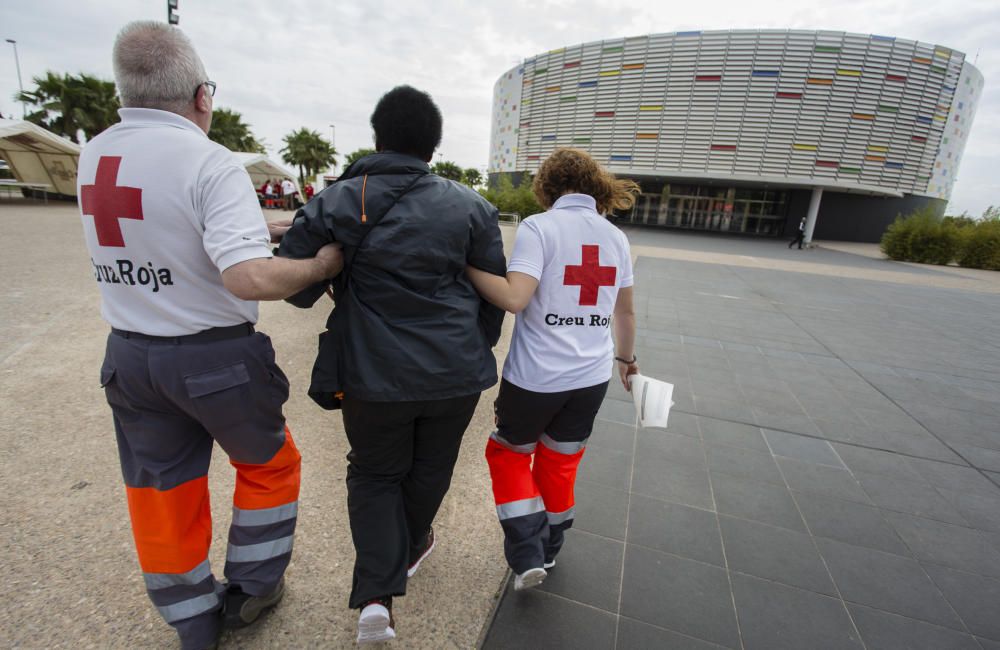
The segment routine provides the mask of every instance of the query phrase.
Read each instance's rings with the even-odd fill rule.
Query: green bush
[[[514,213],[518,214],[522,219],[545,211],[537,201],[531,189],[532,179],[531,174],[525,174],[516,188],[508,175],[502,175],[496,187],[480,190],[481,194],[501,212]]]
[[[981,221],[965,229],[962,235],[962,250],[958,260],[959,265],[965,267],[992,270],[1000,270],[1000,220],[994,219]]]
[[[979,221],[965,216],[939,218],[929,206],[906,217],[899,216],[882,237],[880,248],[892,260],[945,265],[957,260],[958,264],[964,267],[994,270],[1000,270],[1000,210],[990,206]]]

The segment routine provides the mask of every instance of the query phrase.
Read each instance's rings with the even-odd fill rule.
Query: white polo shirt
[[[182,336],[211,328],[258,321],[258,302],[240,300],[224,288],[220,272],[239,262],[271,256],[268,230],[249,175],[229,150],[209,140],[197,125],[178,114],[152,109],[125,108],[118,110],[122,120],[87,143],[80,156],[77,188],[86,243],[91,257],[92,271],[102,294],[102,315],[112,327],[157,336]]]
[[[634,285],[629,243],[624,233],[597,212],[595,200],[590,195],[570,194],[559,198],[548,212],[530,217],[520,224],[508,270],[527,274],[539,280],[539,286],[528,306],[517,315],[510,349],[503,371],[506,380],[524,389],[543,393],[558,392],[597,385],[610,379],[614,354],[610,324],[619,289]]]
[[[294,184],[290,180],[285,180],[281,182],[282,191],[283,195],[290,195],[296,192]]]

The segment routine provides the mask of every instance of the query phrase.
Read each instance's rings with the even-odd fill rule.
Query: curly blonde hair
[[[557,148],[541,165],[533,182],[532,189],[536,197],[545,209],[549,209],[560,196],[569,193],[578,193],[590,195],[595,199],[598,213],[604,214],[615,209],[629,209],[635,202],[635,196],[641,191],[639,185],[632,180],[618,179],[604,169],[585,151],[574,148]]]

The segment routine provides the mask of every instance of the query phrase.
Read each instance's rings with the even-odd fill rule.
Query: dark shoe
[[[284,589],[284,577],[270,594],[262,596],[254,596],[244,593],[239,585],[229,585],[225,594],[224,621],[225,627],[232,629],[245,627],[255,622],[264,611],[277,605],[283,597]]]
[[[392,615],[392,597],[383,597],[370,600],[363,604],[359,615],[357,644],[377,643],[395,639],[394,619]]]
[[[407,569],[407,577],[410,578],[415,574],[423,560],[427,558],[434,548],[435,544],[435,538],[432,526],[428,532],[423,546],[416,555],[416,559],[412,559]]]

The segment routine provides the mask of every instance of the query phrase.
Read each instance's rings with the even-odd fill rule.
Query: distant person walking
[[[633,271],[629,244],[625,235],[602,215],[611,210],[631,207],[640,188],[632,181],[617,180],[584,151],[566,148],[556,150],[539,168],[532,188],[547,212],[529,217],[520,224],[506,277],[489,274],[472,263],[467,271],[477,289],[489,302],[518,315],[495,409],[497,429],[491,436],[486,450],[498,516],[505,535],[504,549],[508,564],[515,573],[515,590],[536,586],[544,580],[564,542],[564,533],[574,522],[574,487],[576,474],[615,365],[625,389],[630,390],[628,376],[639,372],[634,350]]]
[[[798,227],[798,231],[795,238],[788,244],[788,248],[792,248],[792,246],[798,244],[798,249],[802,249],[802,245],[804,240],[807,220],[804,216],[800,221]]]
[[[385,641],[395,637],[392,598],[406,594],[407,583],[436,544],[432,523],[448,489],[463,437],[483,390],[497,383],[496,361],[490,348],[498,341],[504,312],[482,301],[464,272],[467,263],[501,274],[506,266],[496,209],[470,188],[431,173],[428,164],[441,140],[442,116],[429,94],[401,85],[382,96],[371,116],[377,152],[355,162],[332,184],[299,210],[280,247],[281,256],[308,257],[333,240],[345,247],[346,268],[333,282],[335,306],[322,337],[309,393],[322,407],[341,408],[349,447],[347,475],[348,509],[356,556],[349,607],[359,609],[358,643]],[[288,300],[306,308],[324,294],[325,282]]]
[[[228,150],[208,139],[215,89],[189,39],[180,30],[158,22],[133,22],[120,31],[114,46],[115,81],[122,101],[121,121],[87,143],[79,157],[78,190],[85,238],[102,298],[102,315],[112,328],[99,378],[112,412],[135,544],[148,595],[164,620],[176,629],[184,650],[214,647],[224,623],[235,628],[249,624],[281,599],[296,525],[301,459],[281,411],[289,389],[268,337],[255,331],[259,299],[280,299],[340,271],[343,262],[336,247],[317,248],[306,260],[272,258],[269,243],[281,236],[280,229],[269,232],[247,172]],[[229,584],[219,583],[208,564],[212,529],[207,474],[215,441],[219,443],[237,471],[225,572]],[[142,625],[142,621],[116,620],[115,625]]]

